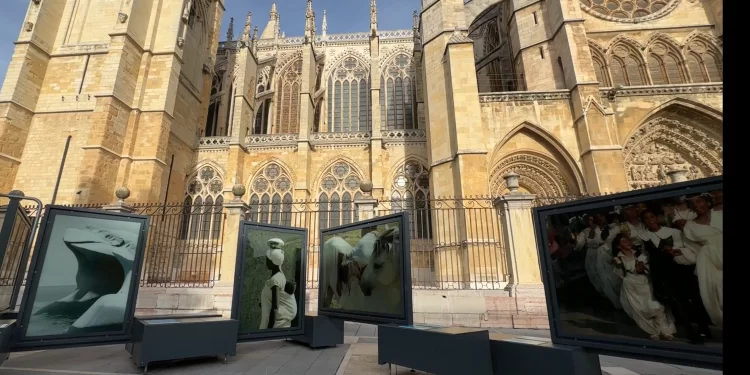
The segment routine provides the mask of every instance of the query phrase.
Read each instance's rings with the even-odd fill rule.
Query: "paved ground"
[[[345,344],[335,348],[312,350],[303,345],[287,341],[271,341],[239,344],[237,356],[229,358],[227,365],[218,359],[203,359],[150,366],[148,374],[161,375],[181,374],[188,375],[372,375],[388,374],[388,366],[377,365],[377,334],[375,326],[350,323],[345,324]],[[68,349],[21,353],[14,353],[0,368],[0,375],[98,375],[139,374],[143,372],[132,364],[123,345],[103,347]],[[648,362],[601,356],[600,360],[604,375],[717,375],[721,372]],[[491,331],[525,336],[548,337],[549,331],[527,330],[508,330],[499,329]],[[425,374],[395,366],[390,374]]]

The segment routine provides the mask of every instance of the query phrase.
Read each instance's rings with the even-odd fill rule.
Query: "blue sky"
[[[369,10],[370,0],[312,0],[319,31],[321,27],[323,10],[327,9],[328,33],[341,33],[369,31]],[[30,0],[0,0],[3,4],[3,10],[0,14],[0,83],[4,80],[9,61],[13,53],[14,43],[20,32]],[[270,8],[274,0],[225,0],[226,10],[223,19],[221,39],[225,38],[225,33],[231,16],[235,18],[235,35],[242,32],[247,12],[253,11],[253,26],[258,25],[260,34],[268,21]],[[420,8],[420,0],[377,0],[379,29],[384,30],[411,29],[413,11]],[[277,0],[277,9],[281,18],[281,29],[288,36],[303,36],[305,18],[306,0]]]

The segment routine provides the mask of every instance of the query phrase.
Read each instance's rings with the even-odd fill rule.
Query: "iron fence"
[[[220,272],[223,243],[223,237],[226,215],[222,204],[202,204],[173,203],[169,204],[139,204],[134,206],[134,213],[151,217],[145,253],[144,264],[140,285],[150,287],[212,287],[221,277]]]
[[[359,221],[368,209],[374,217],[405,211],[410,214],[411,260],[412,287],[418,289],[503,289],[508,281],[506,256],[498,210],[494,207],[492,198],[449,199],[422,200],[416,199],[378,201],[374,207],[367,208],[353,201],[322,202],[318,201],[292,201],[273,203],[253,203],[244,218],[249,221],[308,228],[308,243],[307,288],[318,288],[318,267],[320,256],[320,230],[327,228]]]

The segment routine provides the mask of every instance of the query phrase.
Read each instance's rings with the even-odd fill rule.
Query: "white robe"
[[[674,335],[676,331],[674,320],[662,304],[654,298],[649,278],[644,274],[640,274],[636,273],[636,260],[633,255],[629,256],[621,253],[616,257],[623,267],[618,269],[618,273],[623,276],[622,289],[620,295],[622,306],[627,315],[631,317],[640,328],[651,336],[666,335]],[[646,256],[642,254],[637,260],[644,263],[648,270],[648,260]]]
[[[579,250],[585,247],[587,248],[584,265],[588,278],[597,291],[601,293],[603,289],[602,283],[598,275],[597,266],[599,253],[597,250],[605,241],[601,239],[601,229],[597,227],[594,229],[595,233],[594,238],[589,238],[590,228],[587,228],[580,232],[577,238],[576,250]]]
[[[272,307],[272,287],[277,286],[277,296],[278,308],[273,326],[273,328],[287,328],[291,327],[291,321],[296,317],[298,310],[295,296],[289,294],[284,291],[286,280],[285,275],[281,272],[277,272],[266,282],[261,292],[261,314],[260,329],[268,329],[269,317]]]
[[[714,324],[723,328],[723,211],[711,211],[710,225],[698,224],[693,220],[687,222],[684,228],[685,237],[696,242],[700,245],[696,261],[696,273],[698,277],[701,298],[705,308]]]
[[[596,272],[600,283],[602,295],[611,301],[614,307],[618,309],[622,309],[620,299],[620,295],[622,280],[617,274],[613,262],[612,248],[611,246],[614,239],[620,232],[620,226],[611,225],[609,234],[602,245],[597,248],[597,253]]]

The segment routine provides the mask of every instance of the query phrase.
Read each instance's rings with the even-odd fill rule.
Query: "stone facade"
[[[359,182],[372,181],[372,198],[383,200],[438,197],[501,196],[508,192],[503,176],[512,171],[520,175],[520,192],[552,197],[621,191],[667,183],[667,172],[685,168],[690,178],[722,174],[723,90],[722,56],[723,12],[721,0],[423,0],[411,30],[379,31],[376,2],[372,0],[370,30],[352,34],[328,34],[325,10],[322,30],[317,30],[311,1],[305,14],[284,16],[285,22],[305,22],[305,36],[285,36],[275,5],[263,30],[255,26],[250,14],[219,41],[224,0],[61,0],[30,3],[0,97],[0,191],[18,189],[49,203],[66,137],[73,136],[56,203],[109,203],[117,186],[129,186],[133,202],[181,201],[199,196],[190,190],[202,169],[210,165],[222,181],[210,195],[229,202],[234,183],[246,185],[245,204],[302,200],[349,202],[362,195]],[[527,326],[547,325],[539,304],[539,280],[531,280],[527,291],[514,295],[506,291],[415,291],[415,320]],[[227,309],[226,292],[145,290],[138,307],[151,310]],[[464,232],[463,241],[477,240]]]

